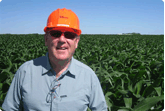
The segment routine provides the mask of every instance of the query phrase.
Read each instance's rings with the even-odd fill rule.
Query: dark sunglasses
[[[76,34],[75,33],[66,31],[67,32],[55,31],[50,31],[50,35],[53,37],[57,38],[61,37],[62,33],[64,33],[65,38],[69,39],[73,39],[78,35]]]

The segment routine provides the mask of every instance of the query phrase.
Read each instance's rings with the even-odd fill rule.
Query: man
[[[70,10],[64,9],[58,9],[52,12],[48,18],[47,25],[44,29],[45,33],[45,44],[48,48],[48,53],[44,56],[26,62],[22,65],[20,67],[16,73],[8,92],[2,107],[6,111],[15,111],[23,109],[25,111],[86,111],[88,107],[93,111],[107,111],[107,107],[101,86],[97,77],[93,70],[84,64],[73,58],[73,55],[80,39],[81,30],[79,28],[79,22],[78,18],[76,14]]]

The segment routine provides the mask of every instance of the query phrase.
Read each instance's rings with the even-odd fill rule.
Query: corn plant
[[[162,35],[80,35],[80,41],[78,47],[75,52],[74,57],[75,58],[91,67],[95,72],[99,79],[103,90],[109,111],[153,111],[160,110],[164,109],[164,46],[163,42],[165,37]],[[26,61],[37,58],[37,57],[44,56],[47,51],[47,49],[44,44],[44,36],[38,34],[16,35],[8,34],[0,35],[0,99],[0,109],[8,89],[10,85],[14,75],[18,68]],[[87,110],[90,111],[90,109]]]

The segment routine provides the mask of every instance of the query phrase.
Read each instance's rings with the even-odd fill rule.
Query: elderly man
[[[26,62],[22,65],[20,67],[16,73],[14,77],[2,107],[6,111],[15,111],[23,109],[25,111],[86,111],[88,107],[93,111],[107,111],[107,107],[101,86],[97,77],[93,70],[86,65],[75,59],[73,57],[75,50],[78,46],[78,43],[80,39],[81,30],[79,28],[79,22],[78,18],[76,14],[70,10],[64,9],[58,9],[52,12],[48,18],[47,25],[44,29],[45,33],[45,44],[48,48],[48,53],[44,56]]]

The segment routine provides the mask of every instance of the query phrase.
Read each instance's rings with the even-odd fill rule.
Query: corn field
[[[105,97],[108,107],[108,111],[162,111],[164,108],[164,35],[88,35],[82,34],[80,37],[80,41],[78,47],[75,52],[74,57],[78,60],[86,64],[94,70],[100,81]],[[2,104],[15,73],[20,66],[25,62],[29,60],[37,58],[46,54],[47,48],[44,43],[44,35],[40,34],[29,34],[23,35],[5,34],[1,34],[0,37],[0,109],[2,109]]]

